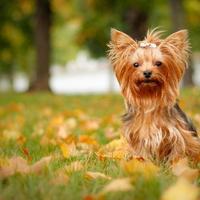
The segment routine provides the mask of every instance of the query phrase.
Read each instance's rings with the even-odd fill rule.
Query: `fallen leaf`
[[[199,176],[199,171],[198,169],[194,169],[190,168],[188,164],[188,160],[186,159],[182,159],[177,162],[178,163],[173,164],[172,168],[172,172],[174,175],[182,177],[186,179],[191,182],[196,180]]]
[[[8,163],[0,168],[0,177],[5,178],[9,176],[11,176],[17,173],[24,174],[33,173],[37,173],[37,174],[41,172],[44,167],[50,162],[51,158],[49,155],[48,157],[44,157],[40,160],[36,162],[36,163],[32,165],[28,165],[27,161],[21,157],[13,157],[8,160]]]
[[[57,137],[57,138],[61,139],[65,139],[70,135],[73,130],[77,125],[77,122],[75,118],[68,118],[68,119],[58,126]]]
[[[58,115],[58,116],[53,117],[50,122],[49,125],[49,126],[53,127],[57,127],[61,125],[61,123],[62,125],[64,121],[64,117],[62,115]]]
[[[105,194],[109,192],[127,191],[131,190],[132,188],[133,190],[133,185],[132,187],[130,178],[118,178],[120,179],[116,179],[107,184],[102,190],[99,194]]]
[[[121,165],[125,172],[129,173],[130,174],[134,174],[138,173],[146,178],[150,178],[154,176],[156,176],[159,171],[159,167],[158,167],[151,162],[149,161],[145,161],[141,160],[143,161],[137,159],[133,159],[129,161],[121,161]]]
[[[84,197],[83,200],[97,200],[97,198],[96,197],[91,195],[88,195]]]
[[[66,124],[67,128],[71,130],[77,127],[77,122],[76,118],[71,118],[73,117],[69,118],[65,121],[65,126]]]
[[[23,153],[28,159],[30,162],[32,159],[32,158],[28,149],[28,148],[23,147],[22,150]]]
[[[30,172],[33,173],[37,173],[37,174],[41,172],[43,169],[45,167],[49,164],[52,158],[51,156],[46,156],[48,157],[44,157],[42,158],[38,161],[32,165],[30,167]]]
[[[55,177],[51,179],[50,183],[56,185],[64,185],[68,183],[69,179],[69,178],[65,173],[63,169],[61,170],[57,170],[59,171],[55,172]]]
[[[73,143],[70,144],[62,143],[60,146],[61,151],[64,158],[68,158],[74,156],[76,156],[78,154],[75,144]]]
[[[41,112],[44,116],[49,117],[51,116],[53,112],[51,108],[46,106],[47,107],[44,107],[41,111]]]
[[[98,120],[93,120],[95,119],[91,120],[93,119],[90,119],[83,121],[81,125],[81,128],[85,131],[94,131],[98,129],[100,125],[100,121]]]
[[[98,146],[98,144],[96,140],[92,137],[88,135],[80,135],[79,137],[79,141],[77,142],[81,143],[85,143],[93,146]]]
[[[116,138],[117,136],[118,138],[120,134],[118,130],[118,132],[113,130],[115,129],[112,127],[108,127],[105,131],[105,137],[110,140]]]
[[[199,192],[198,187],[192,184],[188,181],[186,179],[180,178],[177,182],[167,189],[163,194],[161,198],[161,200],[197,200],[199,195]]]
[[[7,139],[16,139],[20,137],[21,135],[20,131],[19,131],[16,129],[5,129],[4,131],[3,129],[2,136],[3,137]]]
[[[86,177],[86,178],[90,179],[94,179],[101,178],[109,180],[111,179],[111,177],[99,172],[97,172],[87,171],[85,175]]]
[[[24,145],[24,144],[26,141],[27,140],[25,136],[21,135],[16,139],[18,140],[16,140],[19,145]]]
[[[8,160],[7,164],[1,167],[0,172],[0,177],[2,178],[6,178],[6,177],[14,175],[16,173],[20,173],[25,174],[29,173],[29,168],[26,160],[21,157],[12,157],[12,158]]]
[[[102,160],[106,158],[113,159],[121,160],[122,159],[126,159],[130,154],[129,150],[128,145],[124,139],[122,138],[120,139],[116,139],[112,141],[106,145],[101,148],[96,154],[100,160]]]

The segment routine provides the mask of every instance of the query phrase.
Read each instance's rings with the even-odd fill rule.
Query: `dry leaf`
[[[106,145],[104,146],[96,153],[99,159],[102,160],[106,158],[115,159],[123,159],[127,158],[130,153],[128,149],[128,145],[124,139],[122,138],[120,139],[116,139],[112,141]]]
[[[51,156],[46,156],[48,157],[44,157],[42,158],[31,166],[30,167],[30,172],[33,173],[40,173],[43,169],[45,167],[49,164],[52,158]]]
[[[198,187],[192,184],[188,181],[186,179],[180,178],[177,182],[167,189],[163,194],[161,198],[161,200],[197,200],[198,198],[199,192]]]
[[[172,171],[174,175],[179,176],[185,178],[189,181],[194,181],[198,178],[199,174],[199,170],[197,169],[193,169],[189,167],[187,159],[182,159],[180,160],[172,166]]]
[[[93,120],[89,119],[84,121],[83,122],[81,126],[83,130],[88,131],[94,131],[98,129],[100,125],[100,121],[98,120]]]
[[[130,178],[118,178],[120,179],[116,179],[112,181],[105,186],[100,193],[100,194],[104,194],[110,192],[124,191],[128,191],[134,188],[133,187],[131,184]]]
[[[63,139],[66,139],[71,133],[73,129],[77,126],[77,123],[75,118],[71,118],[67,119],[64,123],[59,126],[58,125],[57,138]]]
[[[16,173],[20,173],[25,174],[29,173],[29,168],[26,160],[21,157],[11,157],[13,158],[9,159],[7,165],[1,167],[0,172],[0,177],[2,178],[6,178],[6,177],[14,175]]]
[[[111,178],[111,177],[99,172],[97,172],[87,171],[85,175],[86,177],[86,178],[90,179],[94,179],[101,178],[110,180]]]
[[[113,127],[108,127],[105,131],[105,137],[110,140],[115,138],[118,137],[119,137],[120,133],[116,131],[115,132]]]
[[[66,175],[64,170],[62,169],[60,170],[59,170],[55,173],[55,177],[52,179],[51,179],[50,183],[54,184],[55,185],[64,185],[68,183],[69,179],[70,178]]]
[[[16,139],[20,137],[21,135],[20,131],[14,128],[12,129],[7,129],[3,130],[2,134],[2,138],[3,137],[7,139]]]
[[[18,144],[22,146],[22,144],[23,146],[26,141],[27,140],[25,136],[21,135],[16,139],[18,140],[16,140]]]
[[[84,143],[89,145],[96,146],[97,148],[98,144],[97,141],[92,137],[88,135],[80,135],[79,137],[79,141],[77,142],[82,143]]]
[[[88,195],[84,197],[83,200],[97,200],[97,198],[96,197],[91,195]]]
[[[146,178],[151,178],[152,176],[156,176],[159,170],[159,168],[151,162],[149,161],[141,161],[137,159],[133,159],[129,161],[122,161],[121,164],[123,169],[130,174],[134,174],[137,173],[141,174]]]
[[[68,118],[65,122],[65,126],[66,124],[67,128],[71,130],[77,127],[77,120],[74,118]]]
[[[63,139],[67,138],[69,134],[68,129],[67,131],[65,125],[62,125],[58,127],[57,138],[62,139]]]
[[[62,154],[64,157],[65,158],[67,158],[78,155],[78,154],[75,144],[73,143],[70,144],[62,143],[60,146]]]
[[[53,127],[57,127],[61,125],[61,123],[62,125],[64,121],[64,117],[62,115],[58,115],[58,116],[52,118],[49,124],[49,126]]]
[[[11,176],[15,174],[16,173],[26,174],[31,173],[40,173],[43,168],[50,162],[51,158],[49,155],[48,157],[44,157],[40,160],[36,162],[36,163],[32,165],[28,165],[27,161],[21,157],[13,157],[10,159],[8,161],[7,165],[1,167],[0,172],[0,177],[5,178],[9,176]]]

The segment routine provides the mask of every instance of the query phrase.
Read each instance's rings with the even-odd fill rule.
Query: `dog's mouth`
[[[138,86],[156,86],[160,85],[160,82],[158,80],[154,79],[142,79],[144,80],[139,80],[137,83]]]

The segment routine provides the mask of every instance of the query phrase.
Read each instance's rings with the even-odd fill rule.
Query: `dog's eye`
[[[138,66],[139,68],[139,64],[140,63],[137,62],[133,63],[133,66],[137,68]]]
[[[155,67],[156,66],[158,67],[162,65],[162,62],[158,61],[156,61],[155,63]]]
[[[155,66],[160,67],[162,64],[162,62],[158,61],[156,61],[155,64]]]

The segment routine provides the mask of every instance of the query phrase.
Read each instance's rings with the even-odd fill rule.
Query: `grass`
[[[58,128],[69,119],[76,119],[76,127],[69,130],[77,137],[81,135],[87,135],[93,138],[101,147],[112,140],[106,136],[107,129],[111,129],[115,132],[119,132],[121,126],[120,117],[124,111],[123,99],[118,94],[102,95],[68,96],[58,96],[46,93],[35,93],[33,94],[0,94],[0,167],[4,165],[4,161],[14,156],[20,156],[27,160],[30,164],[35,162],[48,155],[57,155],[57,159],[54,159],[39,175],[32,173],[26,175],[18,173],[14,175],[0,180],[0,199],[60,199],[75,200],[79,199],[92,200],[95,196],[111,180],[101,179],[89,179],[85,178],[85,171],[94,171],[101,172],[115,179],[121,177],[128,177],[130,176],[121,166],[119,161],[115,159],[99,159],[94,152],[78,156],[65,158],[62,154],[60,143],[56,140],[55,135],[58,131]],[[167,169],[161,169],[159,173],[147,179],[143,176],[136,176],[132,180],[133,189],[126,192],[110,192],[103,197],[105,199],[117,199],[159,200],[162,194],[176,179]],[[196,88],[182,91],[180,105],[193,119],[198,128],[200,124],[200,90]],[[51,181],[57,170],[73,162],[74,161],[80,161],[84,166],[83,170],[73,172],[68,174],[70,180],[65,184],[52,184]],[[90,124],[86,126],[81,119],[86,119],[89,121],[100,122],[98,127],[94,128]],[[50,142],[50,138],[55,143],[42,144],[42,140],[45,134]]]

